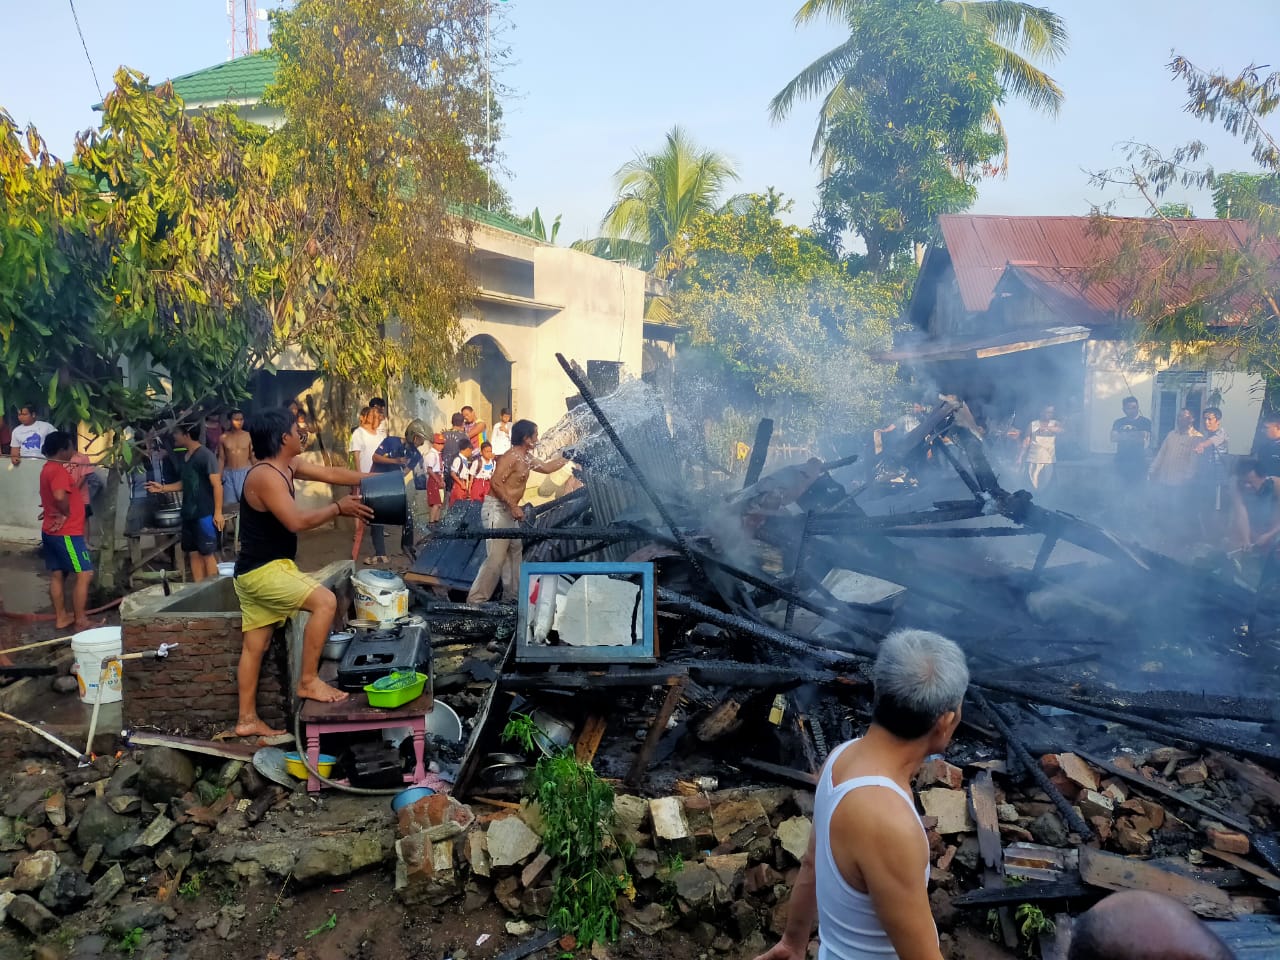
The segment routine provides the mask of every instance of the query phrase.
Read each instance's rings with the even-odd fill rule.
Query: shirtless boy
[[[238,503],[242,500],[245,478],[253,461],[253,457],[250,436],[244,429],[245,416],[241,410],[234,410],[230,415],[230,429],[223,433],[217,450],[218,458],[221,469],[225,503]]]

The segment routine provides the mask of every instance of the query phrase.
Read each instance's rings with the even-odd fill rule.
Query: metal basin
[[[341,660],[355,635],[351,632],[336,632],[331,634],[323,646],[321,657],[326,660]]]

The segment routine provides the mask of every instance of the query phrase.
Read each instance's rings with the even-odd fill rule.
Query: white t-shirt
[[[377,433],[369,431],[363,427],[358,427],[353,433],[349,445],[349,452],[354,452],[358,454],[358,468],[361,473],[368,473],[372,471],[373,462],[372,458],[379,446],[382,439]]]
[[[18,424],[11,432],[11,446],[19,449],[21,458],[43,458],[42,447],[45,438],[56,429],[48,422],[38,420],[29,425]]]
[[[434,474],[438,476],[443,473],[441,453],[433,448],[429,448],[423,455],[424,468],[428,474]]]
[[[494,426],[490,436],[490,440],[495,458],[510,450],[511,446],[511,430],[512,424],[500,422]]]
[[[1030,442],[1027,457],[1028,462],[1033,463],[1048,464],[1056,462],[1056,435],[1040,436],[1035,433],[1040,429],[1059,424],[1056,420],[1043,421],[1039,420],[1033,420],[1030,425]]]
[[[474,477],[474,465],[469,459],[460,454],[453,461],[451,467],[451,472],[464,480]]]

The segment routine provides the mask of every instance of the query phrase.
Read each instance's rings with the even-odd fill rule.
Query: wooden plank
[[[1235,915],[1229,894],[1209,884],[1165,870],[1151,862],[1137,860],[1097,850],[1087,846],[1079,846],[1081,880],[1093,886],[1113,891],[1128,890],[1143,890],[1167,895],[1183,903],[1200,916],[1218,919],[1232,919]]]
[[[1033,843],[1017,842],[1006,847],[1004,851],[1004,871],[1006,876],[1017,876],[1032,879],[1057,880],[1068,874],[1076,874],[1078,870],[1078,855],[1075,849],[1055,848]]]
[[[1025,902],[1083,896],[1096,896],[1096,891],[1079,880],[1074,878],[1049,881],[1033,881],[1017,885],[980,889],[951,898],[952,906],[960,907],[1016,905]]]
[[[996,805],[993,779],[990,771],[984,770],[979,772],[970,788],[970,802],[972,815],[978,831],[979,849],[985,868],[996,873],[998,878],[1003,866],[1003,853]]]
[[[1159,796],[1175,802],[1187,808],[1205,815],[1247,834],[1252,834],[1253,826],[1244,820],[1190,798],[1171,788],[1115,765],[1095,755],[1077,749],[1075,753],[1092,764],[1101,768],[1111,774]]]
[[[744,757],[738,762],[743,766],[768,774],[784,782],[797,785],[803,788],[812,789],[816,786],[818,779],[817,775],[804,771],[754,759],[749,757]]]
[[[983,887],[988,890],[1005,890],[1003,855],[992,772],[983,770],[978,773],[970,787],[969,799],[972,816],[977,827],[980,856],[983,862]],[[1018,932],[1009,909],[1005,906],[998,909],[998,920],[1006,947],[1015,948],[1018,944]]]
[[[146,733],[132,733],[128,739],[132,746],[144,746],[167,747],[181,751],[227,759],[251,762],[254,755],[260,747],[248,743],[232,742],[218,742],[185,737]]]
[[[1229,864],[1255,877],[1263,886],[1275,891],[1280,891],[1280,877],[1258,866],[1241,856],[1209,847],[1202,850],[1204,854]]]
[[[575,756],[579,763],[590,764],[597,752],[607,725],[605,717],[600,714],[591,714],[586,720],[582,730],[575,745]]]
[[[687,678],[683,676],[671,679],[667,695],[662,705],[649,728],[646,738],[640,749],[626,778],[626,783],[633,788],[639,786],[650,763],[652,756],[665,732],[670,719],[682,697]]]

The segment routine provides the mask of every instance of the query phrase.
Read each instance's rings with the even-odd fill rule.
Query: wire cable
[[[96,69],[90,56],[74,3],[74,0],[68,0],[79,37],[81,41],[82,45],[100,100],[104,99],[101,86],[96,74]]]

